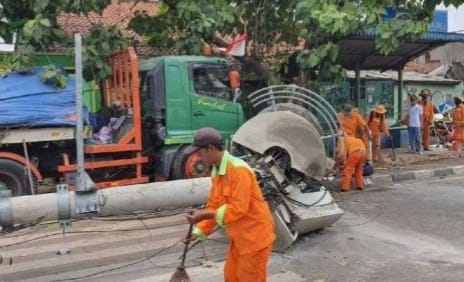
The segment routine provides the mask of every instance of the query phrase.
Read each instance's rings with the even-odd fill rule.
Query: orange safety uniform
[[[198,223],[192,233],[203,241],[216,225],[225,228],[230,243],[226,260],[224,272],[225,282],[266,281],[267,265],[275,238],[274,223],[273,218],[267,203],[263,197],[261,190],[256,180],[253,170],[242,160],[231,155],[225,150],[219,167],[213,166],[211,171],[212,179],[212,187],[207,200],[206,210],[216,212],[215,219],[204,220]]]
[[[238,71],[236,70],[232,70],[229,74],[230,85],[231,89],[239,89],[240,87],[240,75]]]
[[[360,189],[364,189],[363,169],[366,159],[366,148],[362,140],[351,136],[345,136],[341,142],[344,142],[345,152],[345,156],[341,156],[344,160],[344,168],[342,180],[341,185],[341,190],[346,191],[350,190],[350,186],[351,180],[354,173],[356,187]]]
[[[464,146],[464,104],[459,104],[456,108],[453,115],[453,123],[455,127],[454,138],[452,146],[452,149],[455,150],[459,149],[460,146]]]
[[[380,159],[381,134],[383,133],[388,137],[390,137],[390,133],[386,122],[386,118],[375,117],[375,113],[373,116],[372,121],[370,118],[371,114],[370,114],[366,116],[366,121],[367,125],[371,131],[373,142],[371,150],[372,150],[373,157],[373,161],[379,161]]]
[[[421,104],[423,108],[422,129],[422,137],[423,149],[425,150],[429,150],[430,128],[430,126],[433,120],[434,114],[434,105],[429,101],[425,102],[427,103],[422,102],[419,104]]]
[[[343,112],[342,112],[338,114],[338,118],[340,123],[340,129],[344,131],[346,135],[360,138],[359,134],[363,131],[363,127],[367,126],[365,121],[358,112],[352,110],[351,117],[345,116],[347,115]]]

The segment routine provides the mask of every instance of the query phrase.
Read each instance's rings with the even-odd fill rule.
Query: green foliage
[[[112,74],[111,69],[107,63],[110,55],[116,50],[120,50],[126,48],[128,43],[119,28],[111,27],[108,28],[101,25],[96,25],[92,27],[89,35],[84,38],[83,42],[82,57],[84,69],[83,70],[83,76],[86,80],[99,79],[103,79]]]
[[[421,37],[427,29],[435,6],[441,3],[441,0],[408,1],[404,0],[363,0],[355,1],[333,0],[213,0],[160,0],[160,7],[155,17],[140,13],[131,22],[129,27],[137,31],[150,45],[176,48],[182,54],[201,54],[204,43],[226,44],[218,34],[233,36],[247,31],[250,57],[262,62],[272,47],[282,43],[297,44],[300,39],[306,40],[306,49],[298,56],[298,62],[310,80],[314,82],[326,80],[335,81],[343,79],[344,71],[337,63],[338,54],[337,41],[355,32],[370,29],[376,29],[376,46],[380,53],[385,54],[393,52],[406,40]],[[0,17],[7,21],[0,21],[0,36],[9,43],[17,33],[18,55],[11,65],[16,69],[21,69],[20,65],[30,62],[26,57],[31,55],[30,48],[43,53],[56,43],[71,48],[74,41],[58,26],[56,20],[59,13],[68,12],[87,15],[92,12],[101,13],[112,0],[0,0]],[[112,73],[106,63],[107,56],[115,50],[126,47],[128,42],[117,28],[95,25],[83,43],[84,75],[86,79],[102,79]],[[284,60],[283,53],[277,52],[269,70],[272,74],[263,75],[269,80],[277,81],[279,69],[276,64]],[[383,21],[386,6],[396,7],[398,13],[393,21]],[[459,6],[464,0],[445,0],[443,4]]]
[[[165,0],[157,16],[140,15],[132,21],[131,27],[144,36],[150,45],[173,47],[182,53],[199,54],[203,43],[218,43],[215,32],[227,35],[244,32],[245,25],[252,57],[264,60],[271,47],[284,42],[294,44],[300,39],[305,39],[307,43],[306,50],[299,55],[298,62],[313,82],[325,80],[336,81],[344,78],[344,69],[336,63],[338,56],[337,41],[356,32],[371,29],[377,29],[376,46],[380,53],[385,54],[393,52],[406,40],[420,38],[427,29],[433,11],[436,5],[440,4],[440,0],[409,1],[403,0],[367,0],[353,1],[331,0],[277,0],[273,1],[261,0],[227,1],[189,0],[169,1]],[[385,22],[383,19],[387,6],[397,7],[398,13],[394,20]],[[273,73],[266,77],[274,82],[278,76],[278,69],[272,61],[270,69]],[[464,0],[446,0],[445,5],[453,4],[457,5],[462,4]],[[282,61],[281,54],[277,54],[274,61]]]
[[[229,1],[219,0],[215,1],[201,0],[199,1],[164,1],[161,5],[156,15],[152,17],[144,13],[139,13],[131,22],[129,27],[133,29],[146,38],[147,42],[153,46],[164,47],[175,47],[182,54],[199,54],[201,53],[204,42],[210,43],[214,40],[216,32],[228,29],[230,32],[232,26],[235,22],[236,16],[236,10],[232,6],[228,5]]]
[[[48,66],[44,66],[44,70],[40,75],[41,81],[46,84],[51,84],[57,89],[61,89],[66,88],[67,84],[66,76],[59,71],[56,67],[55,65],[46,65]]]
[[[11,58],[0,63],[0,70],[26,70],[31,68],[34,61],[33,57],[36,52],[42,53],[49,51],[52,46],[59,45],[73,51],[74,45],[71,35],[67,34],[57,23],[57,16],[63,12],[87,15],[92,12],[101,14],[106,7],[110,4],[112,0],[88,0],[84,1],[78,0],[0,0],[0,17],[6,20],[0,22],[0,36],[7,42],[12,42],[14,33],[17,36],[16,51]],[[83,39],[83,56],[84,78],[90,80],[102,80],[112,73],[107,63],[107,59],[113,51],[126,47],[128,41],[117,27],[104,27],[100,25],[96,25],[91,28],[90,34]],[[43,80],[55,82],[55,87],[60,88],[65,86],[64,77],[52,67],[49,67],[43,76]]]

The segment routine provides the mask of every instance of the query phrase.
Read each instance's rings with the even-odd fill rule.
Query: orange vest
[[[345,145],[348,155],[358,150],[362,150],[366,151],[366,148],[363,141],[360,139],[350,136],[345,136]]]
[[[232,89],[236,89],[240,88],[240,75],[238,71],[234,70],[230,72],[229,77],[230,82],[230,86]]]
[[[236,246],[240,255],[252,253],[260,250],[268,246],[274,242],[275,238],[274,223],[273,218],[267,203],[263,197],[261,190],[256,180],[255,175],[251,168],[242,160],[231,155],[225,150],[219,167],[212,166],[212,187],[210,191],[206,206],[207,210],[216,212],[216,218],[199,222],[194,233],[198,235],[198,231],[200,231],[200,236],[209,234],[216,225],[224,225],[227,234],[231,244]]]
[[[366,125],[366,124],[363,118],[356,112],[352,111],[352,115],[351,118],[347,117],[344,112],[340,113],[339,114],[338,116],[341,128],[341,130],[343,130],[347,136],[351,136],[355,137],[357,135],[357,131]]]
[[[456,107],[456,108],[453,115],[453,123],[456,127],[455,132],[456,135],[463,135],[464,133],[464,105],[462,104],[461,104]]]
[[[379,136],[381,133],[382,132],[386,134],[388,136],[390,135],[388,127],[386,123],[386,119],[384,118],[382,122],[380,118],[376,118],[375,115],[372,120],[368,120],[370,119],[370,115],[369,114],[366,118],[366,122],[370,130],[371,130],[372,136]]]
[[[433,120],[434,112],[434,107],[432,103],[428,101],[428,102],[424,104],[423,101],[421,104],[423,108],[423,120],[424,124],[428,124]]]

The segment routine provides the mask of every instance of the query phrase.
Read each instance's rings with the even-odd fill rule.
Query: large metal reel
[[[277,85],[264,88],[250,94],[248,97],[253,108],[259,112],[289,110],[302,116],[310,121],[319,130],[321,139],[335,138],[337,134],[337,113],[330,103],[320,95],[308,89],[294,85]]]
[[[314,179],[321,180],[324,176],[327,162],[324,145],[317,130],[314,125],[304,118],[299,115],[289,111],[278,111],[274,112],[267,112],[259,114],[248,121],[240,127],[233,137],[233,142],[245,147],[250,150],[263,156],[267,150],[271,148],[276,147],[284,149],[290,157],[290,164],[292,168]]]

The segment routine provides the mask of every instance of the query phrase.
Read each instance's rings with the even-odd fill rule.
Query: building
[[[430,72],[431,71],[441,67],[441,75],[461,80],[464,80],[464,45],[463,41],[458,43],[449,43],[443,46],[427,52],[422,56],[413,61],[417,64],[421,65]],[[464,34],[464,5],[457,7],[452,6],[446,7],[442,4],[437,7],[437,11],[446,12],[446,32],[456,33],[460,33]],[[440,70],[436,71],[440,73]]]

